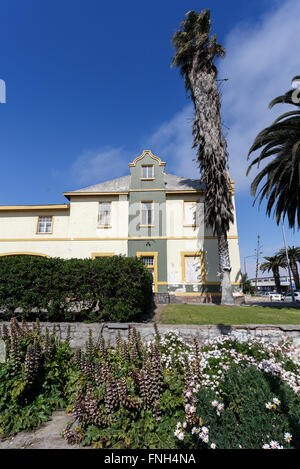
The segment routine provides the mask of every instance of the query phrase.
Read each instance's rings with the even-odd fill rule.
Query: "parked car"
[[[270,292],[269,295],[270,301],[282,301],[284,299],[284,295],[280,294],[282,293],[274,292]]]
[[[285,295],[284,300],[284,301],[288,302],[292,302],[292,294],[293,293],[289,292]],[[300,291],[294,291],[294,298],[296,302],[300,302]]]

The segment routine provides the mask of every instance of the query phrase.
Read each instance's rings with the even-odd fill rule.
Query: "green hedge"
[[[79,320],[102,321],[126,321],[131,320],[149,311],[152,301],[152,275],[144,266],[140,259],[129,257],[117,256],[92,259],[71,259],[49,258],[29,256],[9,256],[0,258],[0,318],[7,320],[17,313],[27,319],[38,318],[49,321],[68,321],[75,317]],[[74,312],[81,313],[74,316]]]

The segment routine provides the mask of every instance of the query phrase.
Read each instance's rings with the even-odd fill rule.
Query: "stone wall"
[[[207,340],[212,339],[218,336],[229,335],[244,339],[251,338],[260,338],[272,343],[278,343],[284,338],[288,337],[292,339],[295,350],[295,354],[300,360],[300,325],[257,325],[238,325],[228,326],[220,325],[216,326],[212,325],[203,326],[193,325],[159,325],[158,328],[161,335],[170,330],[177,331],[182,338],[188,343],[192,343],[194,338],[198,339],[200,344],[204,344]],[[127,340],[128,329],[128,325],[135,326],[140,333],[143,341],[148,341],[154,338],[154,330],[153,323],[95,323],[91,324],[79,323],[61,323],[56,325],[56,333],[64,340],[67,335],[68,325],[70,325],[70,346],[73,348],[84,348],[89,336],[89,330],[91,330],[94,339],[98,340],[101,333],[106,341],[113,345],[119,331],[121,336]],[[53,328],[53,323],[41,323],[42,330],[48,327],[50,333]],[[1,322],[0,327],[4,324],[10,326],[8,322]]]
[[[169,304],[167,303],[175,304],[198,304],[209,303],[220,304],[221,300],[221,295],[208,294],[204,295],[198,294],[200,295],[185,295],[183,294],[179,296],[173,293],[154,293],[154,304]],[[234,302],[236,305],[245,304],[245,297],[243,294],[234,295]]]

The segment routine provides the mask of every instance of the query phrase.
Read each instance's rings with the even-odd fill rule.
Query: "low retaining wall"
[[[221,300],[221,295],[213,294],[195,294],[191,295],[182,293],[179,296],[174,293],[154,293],[154,304],[169,304],[167,303],[175,304],[202,304],[209,303],[220,304]],[[234,304],[239,305],[245,303],[245,297],[242,293],[241,295],[234,295]]]
[[[194,338],[198,339],[202,346],[206,341],[222,335],[231,335],[235,337],[244,339],[256,337],[275,344],[288,337],[292,339],[295,350],[294,354],[300,359],[300,325],[257,325],[234,325],[230,326],[218,325],[217,326],[211,325],[202,326],[194,325],[158,325],[158,329],[161,335],[170,330],[177,331],[182,338],[188,343],[192,343]],[[73,348],[84,348],[89,336],[89,332],[91,329],[93,338],[97,340],[102,334],[106,342],[114,346],[116,337],[119,332],[122,338],[127,339],[128,329],[129,325],[134,326],[140,334],[143,341],[148,341],[153,339],[155,334],[153,323],[94,323],[90,324],[82,323],[55,323],[56,333],[63,340],[67,337],[68,326],[70,326],[70,346]],[[43,332],[47,326],[50,333],[52,332],[54,323],[40,323]],[[9,326],[9,322],[0,322],[0,330],[2,331],[2,324]],[[32,323],[28,323],[30,327]]]

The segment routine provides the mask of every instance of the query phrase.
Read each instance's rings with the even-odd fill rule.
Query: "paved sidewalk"
[[[78,445],[69,445],[62,435],[67,423],[72,422],[73,420],[72,416],[67,415],[64,410],[58,410],[53,412],[51,421],[43,423],[39,428],[31,432],[21,432],[14,436],[3,441],[0,440],[0,450],[3,449],[89,449]]]

